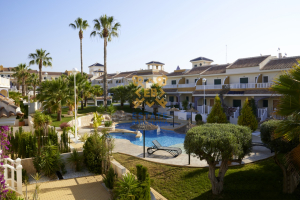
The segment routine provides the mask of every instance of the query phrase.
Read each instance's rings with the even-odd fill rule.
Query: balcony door
[[[241,107],[241,100],[233,100],[233,107]]]
[[[241,88],[247,88],[248,82],[248,77],[242,77],[244,78],[240,78],[240,82]]]

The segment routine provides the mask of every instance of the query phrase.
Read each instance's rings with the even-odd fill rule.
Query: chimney
[[[278,53],[278,58],[282,58],[282,53]]]

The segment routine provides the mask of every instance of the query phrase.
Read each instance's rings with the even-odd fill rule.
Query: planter
[[[25,126],[25,121],[20,122],[19,120],[19,126]]]

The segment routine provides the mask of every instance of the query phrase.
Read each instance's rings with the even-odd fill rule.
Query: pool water
[[[146,130],[145,133],[146,134],[145,141],[145,145],[148,147],[153,146],[152,140],[156,140],[163,146],[169,146],[181,143],[183,143],[185,138],[185,134],[180,134],[173,131],[160,129],[159,133],[157,130]],[[141,146],[143,146],[143,136],[140,138],[135,138],[136,134],[128,133],[123,133],[119,132],[121,133],[110,133],[110,134],[113,138],[122,139],[126,139],[130,141],[132,143]],[[125,129],[133,131],[137,131],[134,129],[130,129],[130,126],[134,125],[133,124],[133,123],[123,123],[116,125],[116,128],[121,129]],[[165,126],[172,125],[172,123],[164,122],[153,122],[153,124],[160,126]],[[143,131],[140,132],[143,134]]]

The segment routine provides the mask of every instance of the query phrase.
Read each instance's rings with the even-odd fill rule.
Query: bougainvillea
[[[8,149],[9,143],[7,136],[8,136],[9,127],[7,126],[0,126],[0,148],[0,169],[0,199],[4,199],[6,196],[8,190],[6,188],[4,176],[4,168],[2,167],[3,163],[3,159],[7,157],[5,153]]]

